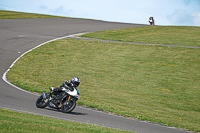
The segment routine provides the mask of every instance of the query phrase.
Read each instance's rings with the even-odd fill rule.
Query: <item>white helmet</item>
[[[78,87],[80,83],[80,79],[78,77],[74,77],[72,80],[73,85],[76,87]]]

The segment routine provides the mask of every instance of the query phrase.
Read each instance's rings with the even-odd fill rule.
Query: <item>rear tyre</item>
[[[76,106],[76,101],[74,99],[70,99],[72,100],[65,102],[61,108],[62,111],[66,113],[68,113],[72,111],[73,111]]]
[[[46,104],[45,102],[42,95],[37,99],[36,104],[36,106],[39,108],[45,108],[47,106],[47,102]]]

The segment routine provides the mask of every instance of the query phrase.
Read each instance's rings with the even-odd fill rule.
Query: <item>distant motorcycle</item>
[[[151,25],[155,25],[153,16],[151,15],[149,19],[150,26]]]
[[[51,89],[50,87],[50,91],[49,93],[43,92],[41,96],[37,99],[36,104],[37,107],[40,108],[45,108],[46,106],[50,106],[49,107],[62,110],[64,112],[68,113],[74,110],[76,106],[76,101],[80,99],[80,93],[78,89],[79,88],[73,87],[74,88],[73,91],[68,90],[70,89],[65,89],[65,91],[53,93],[52,94]]]

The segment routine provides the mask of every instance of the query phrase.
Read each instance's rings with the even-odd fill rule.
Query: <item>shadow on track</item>
[[[65,114],[78,115],[89,115],[85,113],[75,112],[74,111],[72,112],[67,113]],[[42,108],[40,109],[44,109],[52,111],[66,113],[62,111],[62,110],[50,108]]]

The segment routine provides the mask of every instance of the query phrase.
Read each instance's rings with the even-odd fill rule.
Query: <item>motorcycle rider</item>
[[[65,82],[59,87],[55,88],[51,87],[51,93],[53,94],[61,92],[66,90],[67,89],[71,91],[75,90],[73,89],[77,87],[78,87],[80,83],[80,79],[78,77],[74,77],[71,81],[69,80]],[[50,103],[53,107],[55,104],[54,100],[52,100],[52,102]],[[52,99],[58,99],[60,98],[55,96],[54,96],[54,98]],[[52,103],[53,102],[53,106]]]
[[[68,90],[73,91],[74,88],[72,87],[78,87],[80,83],[80,79],[78,77],[74,77],[71,81],[69,80],[63,83],[64,84],[57,88],[51,88],[52,93],[56,92],[63,91],[66,89],[70,89]]]
[[[151,15],[149,19],[149,21],[150,25],[154,25],[154,19],[152,15]]]

